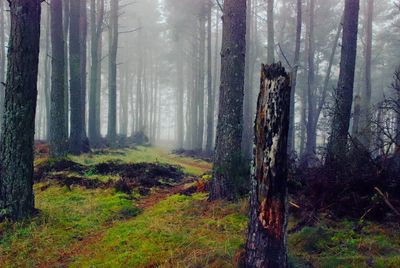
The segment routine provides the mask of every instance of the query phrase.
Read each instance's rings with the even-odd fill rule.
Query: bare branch
[[[216,0],[217,3],[221,11],[223,12],[223,8],[220,2],[218,1],[220,0]]]

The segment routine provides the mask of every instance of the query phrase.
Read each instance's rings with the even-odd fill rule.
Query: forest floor
[[[0,267],[233,267],[245,241],[247,222],[247,201],[244,199],[236,203],[218,202],[208,202],[203,183],[209,179],[211,164],[202,160],[174,155],[157,148],[138,147],[134,149],[114,150],[104,150],[76,157],[71,156],[66,159],[50,160],[45,157],[37,157],[35,164],[35,186],[36,206],[39,210],[39,215],[25,222],[13,224],[6,222],[0,224]],[[306,227],[289,236],[289,251],[291,266],[296,267],[400,267],[400,224],[379,224],[370,222],[332,221],[321,216],[313,227]],[[290,216],[289,229],[299,222]]]

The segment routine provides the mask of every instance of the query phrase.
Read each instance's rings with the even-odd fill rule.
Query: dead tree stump
[[[290,78],[281,64],[277,63],[268,66],[262,65],[260,93],[258,99],[257,112],[254,130],[255,134],[252,173],[251,181],[250,218],[248,230],[245,259],[245,267],[258,267],[279,268],[287,267],[287,240],[286,236],[287,222],[287,147],[290,111],[290,97],[291,87]]]

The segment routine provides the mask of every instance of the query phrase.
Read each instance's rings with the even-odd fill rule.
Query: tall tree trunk
[[[274,49],[275,51],[274,31],[274,0],[267,0],[267,16],[268,36],[267,55],[267,60],[268,64],[272,64],[275,60]]]
[[[87,23],[87,0],[81,0],[80,7],[80,50],[81,80],[81,91],[82,105],[81,109],[82,109],[81,115],[82,119],[81,118],[82,130],[83,138],[86,139],[86,101],[87,79]]]
[[[102,48],[103,50],[103,38],[102,29],[100,26],[99,30],[98,49],[98,54],[97,59],[99,60],[98,62],[97,81],[96,86],[97,84],[97,90],[98,94],[96,94],[96,129],[97,133],[96,136],[100,138],[101,136],[101,115],[102,117],[101,110],[102,89],[102,63],[101,61],[103,53]],[[104,2],[101,0],[103,3],[102,2],[103,8],[103,13],[104,11]]]
[[[223,37],[221,55],[221,81],[219,103],[219,110],[216,145],[213,172],[214,177],[211,184],[210,200],[221,199],[236,199],[240,185],[236,185],[242,180],[237,173],[238,165],[242,164],[241,157],[242,153],[241,150],[243,107],[244,79],[245,52],[246,50],[246,0],[224,0]]]
[[[251,159],[252,153],[252,138],[253,134],[252,117],[253,119],[252,99],[253,91],[252,86],[252,82],[253,74],[251,70],[250,66],[254,64],[251,53],[252,53],[251,38],[252,16],[252,0],[247,0],[247,8],[246,39],[246,47],[245,80],[244,105],[243,135],[242,146],[243,154],[246,159]]]
[[[214,125],[214,104],[212,78],[213,80],[212,73],[212,24],[211,26],[212,20],[212,5],[210,1],[207,4],[208,15],[207,13],[207,127],[206,148],[206,152],[211,154],[212,150],[213,139]]]
[[[206,29],[205,25],[206,21],[205,16],[205,0],[202,4],[200,17],[199,21],[200,25],[200,35],[199,66],[199,72],[198,77],[199,75],[198,92],[198,98],[197,102],[198,108],[198,128],[197,141],[196,150],[203,150],[204,124],[204,116],[205,82],[205,52],[206,48],[205,44],[206,34]]]
[[[101,69],[99,67],[101,64],[99,57],[99,40],[101,36],[103,22],[104,10],[104,0],[98,0],[97,5],[97,11],[96,8],[96,0],[91,0],[90,6],[91,10],[90,16],[91,34],[91,63],[90,82],[89,105],[89,127],[88,131],[90,140],[92,144],[96,144],[98,142],[100,130],[98,128],[97,120],[99,115],[97,109],[96,110],[98,96],[100,93],[98,85],[100,82],[98,78],[98,74]]]
[[[65,92],[64,93],[64,103],[65,111],[64,109],[65,115],[64,114],[65,129],[65,136],[68,137],[69,135],[69,122],[70,124],[69,115],[69,111],[70,107],[69,100],[69,63],[68,46],[68,42],[69,26],[70,20],[69,22],[70,14],[70,0],[62,0],[63,2],[63,24],[64,46],[64,56],[65,58],[64,63],[65,61],[64,74],[65,78],[64,79],[64,84],[65,82],[64,88]]]
[[[359,129],[360,113],[361,107],[360,109],[361,103],[361,97],[358,95],[356,95],[354,99],[354,113],[353,118],[352,133],[352,137],[356,138],[357,137],[359,136]]]
[[[190,103],[191,101],[190,108],[190,138],[191,140],[190,149],[196,149],[197,145],[198,125],[198,97],[197,97],[199,81],[199,70],[198,72],[199,66],[198,62],[199,48],[199,36],[198,38],[199,28],[196,23],[196,31],[193,37],[193,45],[192,49],[193,53],[192,58],[192,77],[191,94]]]
[[[10,2],[11,26],[8,59],[7,82],[6,81],[3,133],[1,139],[1,166],[0,189],[0,219],[5,217],[15,221],[28,217],[34,213],[33,173],[35,117],[37,97],[37,83],[40,37],[40,30],[41,0],[15,0]]]
[[[332,48],[328,65],[322,91],[321,103],[318,108],[317,110],[318,110],[316,114],[316,120],[318,121],[319,116],[322,110],[323,104],[325,101],[331,76],[332,69],[334,60],[339,42],[340,36],[342,32],[343,16],[342,16],[338,26],[337,32],[334,41]]]
[[[359,8],[359,0],[345,0],[345,6],[343,28],[342,48],[339,78],[338,85],[335,94],[335,103],[334,112],[331,129],[331,134],[327,148],[327,165],[333,168],[339,168],[343,160],[345,160],[347,149],[348,134],[350,121],[353,96],[354,78],[356,58],[357,46],[358,20]]]
[[[370,150],[372,134],[371,129],[371,123],[372,119],[371,110],[371,74],[372,38],[372,34],[373,26],[372,24],[374,12],[374,0],[368,0],[367,5],[367,10],[365,18],[366,21],[365,24],[366,31],[365,32],[366,36],[365,41],[365,59],[364,72],[365,86],[361,88],[363,89],[361,96],[360,119],[360,125],[359,127],[361,131],[359,138],[360,142],[362,143],[366,150]]]
[[[116,66],[118,43],[118,8],[119,2],[119,0],[111,1],[110,20],[110,34],[109,57],[109,97],[108,120],[108,129],[107,136],[108,140],[113,147],[116,142],[116,108],[117,102],[116,98],[117,88],[117,64]]]
[[[52,72],[51,97],[49,139],[50,155],[56,157],[63,156],[66,152],[66,137],[65,124],[64,95],[65,91],[64,88],[65,84],[64,82],[65,76],[64,72],[65,64],[64,47],[62,11],[62,0],[54,0],[50,3],[51,13],[51,31],[52,53]]]
[[[6,62],[6,53],[5,49],[6,45],[5,40],[5,6],[4,1],[1,1],[0,4],[0,126],[2,127],[3,122],[4,102],[4,96],[5,88],[3,84],[4,82],[5,84]],[[0,131],[1,133],[1,128]]]
[[[69,42],[69,51],[70,57],[69,61],[70,67],[70,107],[71,111],[70,134],[70,153],[78,155],[83,151],[83,142],[82,113],[82,103],[81,72],[80,28],[80,0],[70,0],[70,13]]]
[[[215,116],[218,111],[217,111],[216,107],[218,103],[218,98],[219,70],[219,66],[220,60],[218,56],[220,51],[219,46],[219,42],[220,42],[219,38],[220,34],[219,35],[220,16],[219,11],[217,8],[216,15],[215,37],[214,52],[214,67],[213,74],[214,72],[213,85],[213,105],[214,109],[213,114],[213,126],[214,124],[213,131],[212,147],[214,150],[215,144],[215,135],[216,129],[215,127],[216,123]]]
[[[134,92],[133,88],[134,75],[132,74],[130,78],[132,85],[130,88],[129,94],[130,100],[130,112],[131,130],[131,135],[132,137],[135,133],[135,124],[137,115],[135,107],[134,98]]]
[[[130,70],[126,67],[122,78],[122,73],[120,73],[120,82],[121,80],[120,87],[120,121],[119,127],[120,131],[120,135],[125,138],[127,137],[128,128],[128,102],[129,98],[128,91],[130,87],[130,79],[129,81]]]
[[[176,58],[177,62],[177,91],[176,95],[177,99],[177,108],[176,112],[177,118],[177,149],[183,149],[184,131],[184,118],[183,105],[184,97],[183,66],[183,57],[182,53],[183,49],[183,39],[180,33],[177,33],[178,37],[176,41],[177,43],[177,54]]]
[[[97,136],[96,125],[96,106],[97,82],[98,60],[98,50],[97,29],[96,12],[97,14],[96,7],[96,0],[90,0],[90,18],[91,40],[91,60],[90,83],[89,100],[88,123],[88,136],[92,146],[97,143],[97,139],[96,134]]]
[[[290,111],[290,79],[284,68],[279,63],[268,66],[262,65],[260,94],[258,98],[258,104],[255,128],[255,148],[253,164],[252,185],[250,204],[250,218],[247,237],[245,261],[245,267],[287,268],[287,236],[286,232],[287,224],[287,145]]]
[[[49,138],[50,124],[50,105],[51,100],[50,93],[51,76],[50,71],[50,36],[50,12],[47,8],[46,13],[46,28],[45,37],[46,35],[45,42],[45,49],[44,62],[43,60],[44,66],[44,90],[43,88],[44,94],[45,116],[45,131],[44,138],[47,139]]]
[[[292,72],[292,84],[290,112],[289,132],[288,143],[288,152],[291,153],[295,151],[295,95],[297,83],[297,76],[299,67],[300,53],[301,43],[302,21],[302,0],[297,0],[297,11],[296,34],[295,48],[294,59],[294,66]]]
[[[309,27],[308,34],[308,68],[307,89],[308,111],[306,129],[307,127],[307,137],[305,155],[306,159],[314,156],[316,148],[316,129],[314,129],[315,114],[315,103],[316,105],[315,96],[315,50],[314,31],[315,25],[314,21],[315,15],[315,0],[310,0],[309,11],[309,23],[306,25]]]
[[[137,70],[137,83],[136,87],[137,91],[136,96],[136,131],[143,131],[143,125],[142,121],[143,115],[142,117],[143,112],[142,105],[143,107],[142,94],[142,85],[143,67],[143,63],[142,42],[142,30],[139,30],[138,39],[137,37],[138,45],[137,54],[138,58],[137,65],[138,63]],[[139,19],[139,27],[141,27],[141,23]]]
[[[301,91],[301,105],[300,132],[300,142],[299,155],[302,156],[305,154],[306,136],[307,114],[308,102],[307,100],[308,96],[307,91],[307,87],[305,86],[304,85]],[[304,66],[305,70],[308,70],[308,64],[309,42],[309,29],[310,31],[309,22],[310,22],[309,17],[309,8],[306,9],[306,14],[308,15],[304,16],[304,17],[303,21],[306,27],[305,28],[305,38],[304,61]],[[303,75],[303,81],[308,81],[308,76],[307,78],[308,72],[304,70]]]

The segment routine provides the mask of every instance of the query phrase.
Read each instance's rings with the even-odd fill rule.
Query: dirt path
[[[130,218],[117,221],[107,224],[103,226],[99,230],[94,233],[89,235],[81,240],[75,242],[69,247],[60,252],[59,256],[60,256],[57,260],[52,262],[39,264],[38,267],[43,267],[47,268],[54,267],[67,267],[73,262],[75,258],[79,256],[83,256],[89,258],[92,252],[91,248],[95,245],[101,242],[107,230],[113,227],[126,221],[132,220],[134,218]],[[144,211],[152,207],[162,201],[166,199],[170,196],[177,194],[183,191],[187,184],[194,182],[197,178],[189,177],[182,180],[181,184],[171,187],[166,187],[153,189],[151,194],[141,199],[136,202],[136,207]]]

